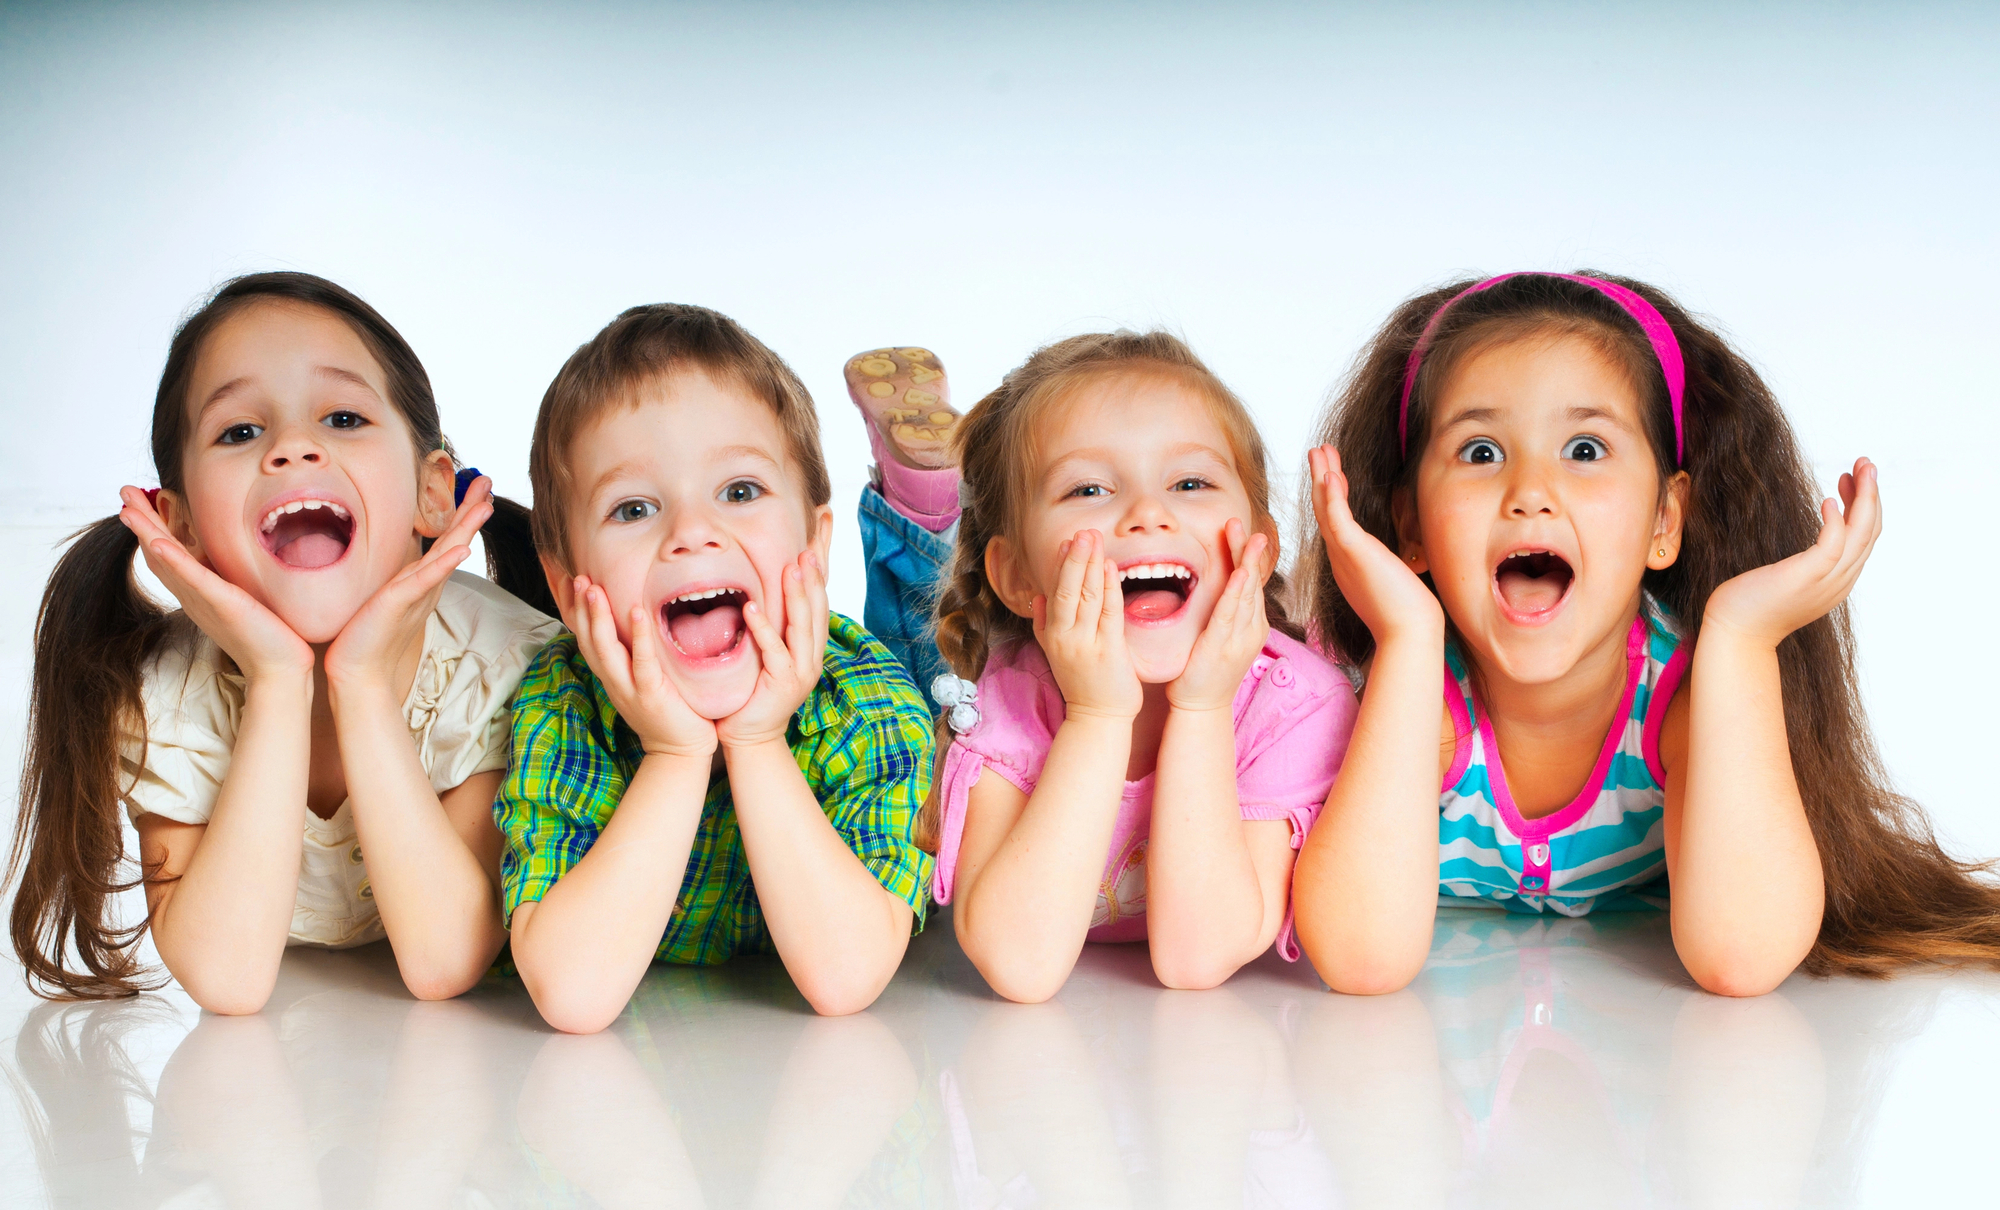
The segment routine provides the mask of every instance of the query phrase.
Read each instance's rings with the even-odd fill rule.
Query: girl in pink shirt
[[[952,903],[959,942],[995,990],[1015,1001],[1044,1001],[1062,986],[1086,941],[1148,941],[1155,974],[1170,988],[1214,987],[1271,945],[1294,960],[1288,885],[1295,853],[1329,793],[1358,707],[1345,677],[1303,644],[1284,617],[1263,445],[1243,404],[1174,336],[1123,332],[1076,337],[1039,350],[955,426],[963,505],[952,564],[938,590],[936,643],[954,672],[933,686],[955,732],[921,828],[938,849],[935,900]]]

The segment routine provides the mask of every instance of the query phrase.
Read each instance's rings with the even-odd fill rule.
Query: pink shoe
[[[961,416],[949,403],[949,383],[940,360],[928,350],[916,346],[870,350],[851,357],[843,371],[851,397],[867,420],[871,448],[880,474],[882,494],[897,511],[935,533],[957,520],[959,474],[954,462],[951,441]]]

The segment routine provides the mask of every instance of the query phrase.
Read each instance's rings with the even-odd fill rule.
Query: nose
[[[659,553],[660,560],[667,561],[707,551],[720,550],[724,544],[724,531],[711,509],[695,504],[670,504],[666,506],[671,510]]]
[[[1115,527],[1117,535],[1137,536],[1152,533],[1170,533],[1176,529],[1175,517],[1161,493],[1151,489],[1136,489],[1124,492],[1124,508]]]
[[[1559,502],[1551,480],[1551,469],[1544,459],[1518,457],[1509,461],[1503,508],[1505,515],[1515,520],[1557,516]]]
[[[324,449],[319,440],[318,426],[314,424],[287,423],[281,427],[270,447],[264,462],[264,468],[268,473],[290,468],[324,465],[326,459]]]

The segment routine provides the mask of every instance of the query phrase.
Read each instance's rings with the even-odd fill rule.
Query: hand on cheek
[[[1224,538],[1230,554],[1231,571],[1204,629],[1194,645],[1184,672],[1166,688],[1171,707],[1185,711],[1224,709],[1232,707],[1236,692],[1269,634],[1263,589],[1270,544],[1265,534],[1249,535],[1242,521],[1232,518],[1225,527]]]
[[[576,636],[579,649],[607,692],[620,717],[634,730],[647,754],[707,758],[717,745],[717,725],[692,711],[668,674],[657,625],[644,606],[635,606],[630,615],[631,645],[620,639],[607,594],[586,576],[575,576],[562,618]]]
[[[1137,716],[1143,702],[1143,691],[1126,649],[1124,630],[1124,602],[1117,570],[1105,556],[1103,539],[1097,530],[1083,530],[1061,547],[1061,563],[1053,596],[1037,596],[1033,603],[1034,633],[1062,692],[1068,714],[1128,718]]]
[[[784,612],[782,634],[755,601],[744,604],[744,621],[758,649],[760,668],[751,696],[740,710],[715,724],[721,743],[728,748],[746,748],[773,741],[784,742],[790,721],[816,685],[824,665],[829,623],[824,570],[816,553],[809,549],[786,567],[781,577]]]

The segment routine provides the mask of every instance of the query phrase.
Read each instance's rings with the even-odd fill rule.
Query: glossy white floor
[[[1732,1002],[1697,993],[1679,972],[1659,916],[1540,921],[1456,910],[1441,918],[1430,967],[1412,990],[1373,1000],[1327,994],[1307,969],[1267,958],[1212,993],[1159,990],[1140,946],[1094,947],[1054,1003],[1016,1007],[991,996],[938,919],[873,1010],[847,1019],[815,1019],[772,959],[746,959],[715,970],[656,968],[620,1022],[599,1037],[557,1036],[540,1024],[519,985],[497,978],[455,1003],[416,1004],[403,993],[385,948],[290,954],[277,996],[263,1015],[235,1020],[200,1014],[178,991],[98,1007],[35,1005],[14,985],[7,990],[0,1063],[14,1094],[0,1113],[0,1175],[9,1205],[122,1206],[1385,1206],[1549,1205],[1750,1206],[1909,1205],[1991,1197],[1990,1092],[2000,1074],[2000,978],[1929,974],[1876,984],[1797,980],[1762,1000]]]
[[[1216,992],[1160,990],[1140,946],[1094,947],[1054,1003],[1014,1007],[991,995],[937,913],[883,998],[865,1015],[815,1019],[774,960],[746,959],[715,970],[656,968],[618,1024],[597,1038],[559,1037],[542,1025],[520,986],[497,977],[455,1003],[418,1004],[403,991],[386,948],[289,954],[277,996],[259,1017],[205,1016],[178,989],[99,1007],[41,1004],[26,992],[9,955],[0,965],[0,1204],[66,1207],[513,1206],[1382,1207],[1585,1204],[1596,1206],[1889,1206],[1993,1200],[1992,1089],[2000,1086],[2000,976],[1927,972],[1882,983],[1796,979],[1759,1001],[1731,1002],[1697,992],[1674,960],[1664,918],[1646,914],[1544,921],[1462,909],[1442,915],[1425,976],[1399,996],[1360,1000],[1327,994],[1309,969],[1266,957]],[[26,588],[0,596],[0,746],[19,743],[35,594]],[[0,526],[0,556],[38,585],[64,526]]]

